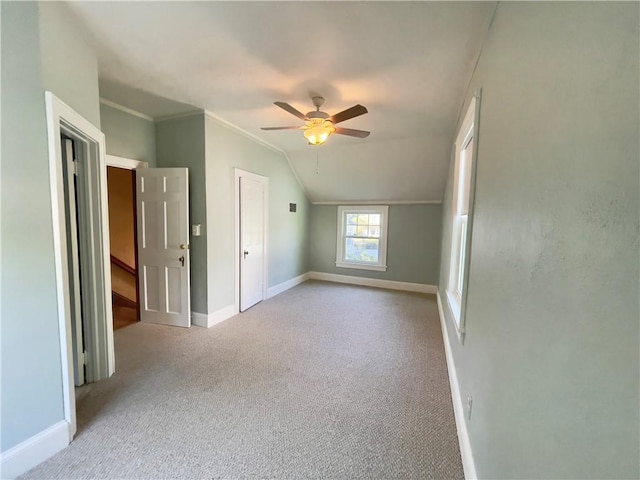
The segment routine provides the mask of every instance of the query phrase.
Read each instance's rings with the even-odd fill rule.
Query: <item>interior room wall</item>
[[[44,96],[45,89],[49,89],[98,127],[97,61],[76,27],[65,15],[66,8],[58,3],[0,2],[1,20],[2,163],[1,168],[1,306],[1,447],[3,452],[34,436],[63,419],[62,386],[52,225],[46,120]]]
[[[150,167],[154,167],[156,163],[156,128],[154,122],[102,103],[100,107],[101,129],[105,135],[106,147],[106,152],[111,155],[148,162]]]
[[[309,210],[310,206],[283,154],[264,146],[206,115],[205,119],[207,215],[208,225],[209,313],[233,305],[235,296],[234,263],[236,256],[234,245],[234,167],[269,178],[268,273],[268,286],[273,287],[308,271]],[[289,203],[297,203],[297,213],[289,213]]]
[[[433,285],[438,285],[442,220],[441,220],[442,205],[417,204],[413,205],[390,205],[388,222],[387,271],[383,272],[336,267],[338,205],[311,205],[310,250],[310,270],[320,272],[352,276]]]
[[[638,3],[593,2],[541,3],[501,3],[467,95],[467,105],[474,90],[482,88],[475,208],[469,277],[465,344],[460,345],[447,307],[445,313],[462,398],[473,395],[472,419],[466,421],[478,478],[638,478],[639,472],[639,255],[639,84]],[[445,199],[440,291],[443,300],[448,276],[453,168],[450,169]]]
[[[205,132],[204,113],[184,117],[156,122],[156,167],[185,167],[189,169],[189,208],[190,224],[201,224],[201,235],[195,237],[191,235],[191,227],[189,240],[190,244],[191,270],[191,308],[193,312],[205,314],[209,312],[208,303],[208,290],[209,274],[207,270],[207,199],[212,193],[206,190],[205,179]]]

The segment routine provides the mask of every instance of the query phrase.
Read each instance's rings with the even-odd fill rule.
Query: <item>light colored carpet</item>
[[[79,433],[69,447],[24,475],[23,479],[82,478],[165,478],[392,479],[463,478],[463,474],[456,433],[435,296],[309,281],[210,329],[186,329],[138,324],[116,331],[117,372],[111,379],[94,384],[78,408]]]

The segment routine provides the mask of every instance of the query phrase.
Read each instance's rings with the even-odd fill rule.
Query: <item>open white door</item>
[[[190,327],[190,260],[189,251],[188,168],[149,168],[136,170],[138,253],[140,320],[144,322],[186,327]]]
[[[264,299],[264,287],[265,233],[265,217],[264,213],[265,197],[265,179],[256,175],[246,176],[242,175],[240,179],[240,293],[240,311],[244,311]]]

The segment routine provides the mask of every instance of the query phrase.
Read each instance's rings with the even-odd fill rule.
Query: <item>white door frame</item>
[[[100,130],[64,103],[48,90],[45,94],[53,235],[55,272],[58,310],[60,353],[63,387],[63,404],[64,418],[68,425],[70,443],[77,429],[76,424],[75,391],[73,373],[73,355],[69,275],[67,257],[67,251],[64,179],[62,169],[61,132],[86,146],[87,161],[93,174],[93,180],[88,186],[93,202],[90,212],[94,229],[89,248],[92,254],[93,267],[90,274],[96,287],[89,294],[96,312],[96,336],[105,359],[98,366],[104,376],[111,376],[115,370],[111,292],[109,235],[105,151],[105,136]]]
[[[251,178],[264,184],[264,201],[263,205],[264,225],[263,262],[263,300],[267,299],[268,277],[268,232],[269,220],[268,216],[269,210],[269,178],[250,172],[236,168],[234,168],[234,206],[235,210],[234,215],[234,281],[235,289],[234,314],[240,313],[240,260],[242,256],[242,247],[240,244],[240,231],[241,227],[240,216],[240,177]]]
[[[119,168],[130,170],[134,170],[138,168],[148,168],[149,164],[147,162],[106,154],[106,165]]]

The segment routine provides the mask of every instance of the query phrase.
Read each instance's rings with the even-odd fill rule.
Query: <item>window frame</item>
[[[447,303],[452,314],[457,334],[461,342],[465,329],[465,321],[466,299],[471,245],[473,208],[475,189],[475,178],[478,136],[477,122],[479,99],[479,92],[471,101],[457,135],[455,145],[453,195],[451,213],[451,247],[449,263],[449,275],[446,290]]]
[[[360,269],[378,271],[387,271],[387,265],[388,220],[388,205],[365,205],[355,206],[339,206],[337,218],[337,236],[336,259],[335,265],[340,268]],[[377,263],[369,262],[359,262],[345,259],[346,225],[346,219],[347,215],[352,213],[357,214],[380,214],[380,233],[379,237],[367,237],[370,238],[378,238],[379,246]]]

